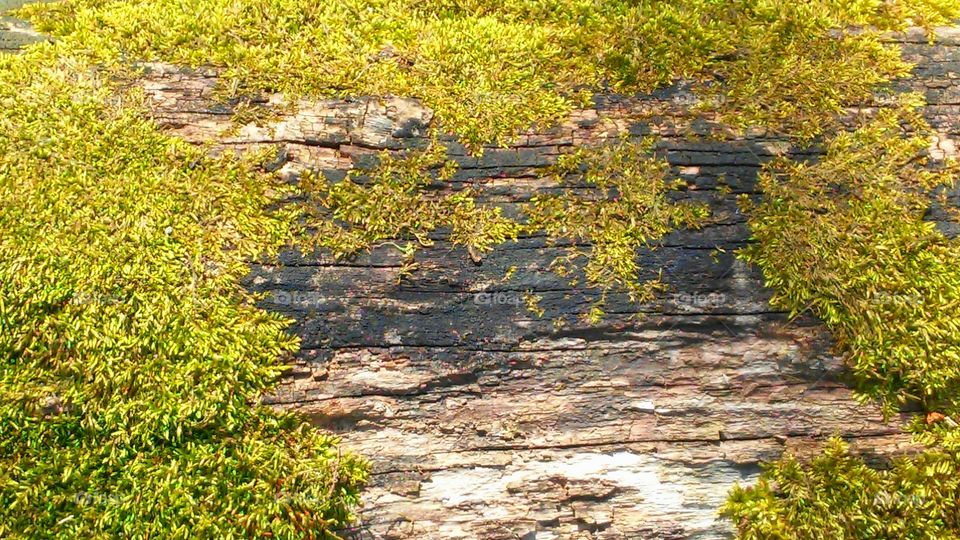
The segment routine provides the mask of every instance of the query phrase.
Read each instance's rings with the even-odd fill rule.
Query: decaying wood
[[[15,53],[24,46],[44,40],[45,37],[35,32],[24,22],[13,18],[0,16],[0,54],[7,53]],[[7,8],[4,4],[4,0],[0,0],[0,14]]]
[[[324,254],[285,253],[278,264],[253,263],[248,286],[269,295],[263,306],[290,315],[304,346],[292,371],[268,402],[306,414],[316,425],[342,435],[347,446],[372,459],[374,475],[366,496],[362,534],[378,538],[525,538],[715,538],[728,536],[733,528],[715,514],[732,483],[755,480],[761,461],[778,458],[786,449],[810,455],[827,435],[841,434],[863,453],[881,459],[911,448],[896,419],[885,424],[875,407],[857,405],[843,381],[842,361],[831,353],[830,337],[812,320],[793,320],[771,308],[759,273],[735,260],[734,251],[748,241],[748,230],[733,201],[740,192],[754,196],[758,166],[777,153],[801,153],[782,138],[757,131],[721,142],[705,137],[716,130],[710,119],[689,116],[692,96],[679,85],[650,97],[600,97],[594,109],[578,111],[561,127],[522,137],[510,148],[490,148],[474,157],[452,139],[446,141],[462,169],[443,189],[475,188],[483,203],[500,205],[511,216],[535,193],[558,189],[538,176],[538,170],[579,145],[600,143],[605,137],[660,135],[658,149],[689,188],[678,196],[708,202],[714,215],[702,230],[671,233],[654,249],[640,253],[647,278],[661,273],[671,289],[651,305],[635,305],[622,295],[612,295],[604,322],[591,327],[580,319],[596,296],[549,271],[549,264],[566,250],[535,236],[504,245],[475,263],[463,248],[451,247],[440,230],[434,246],[416,253],[417,270],[407,275],[402,254],[388,245],[343,262]],[[231,125],[231,106],[213,98],[217,74],[151,66],[143,82],[159,123],[194,142],[218,141],[220,148],[281,145],[280,172],[294,179],[305,170],[320,170],[334,181],[373,152],[423,146],[432,114],[415,100],[389,97],[300,103],[284,112],[275,96],[264,96],[253,103],[278,114],[261,125]],[[918,63],[915,78],[898,84],[899,90],[922,90],[929,102],[927,117],[940,134],[933,155],[955,155],[960,126],[960,34],[948,29],[931,46],[919,31],[897,36],[908,58]],[[528,311],[524,297],[539,296],[542,318]]]
[[[548,268],[566,249],[535,235],[500,247],[477,263],[437,232],[435,245],[416,253],[417,269],[408,275],[402,254],[387,245],[349,260],[287,252],[278,263],[253,262],[248,287],[268,294],[263,307],[290,315],[303,346],[289,375],[267,402],[306,414],[316,425],[342,435],[346,446],[370,458],[374,470],[358,536],[390,539],[723,538],[733,529],[715,514],[731,485],[756,479],[761,461],[775,459],[787,450],[810,455],[827,435],[841,434],[864,454],[880,460],[912,448],[897,419],[884,423],[875,407],[857,405],[845,383],[841,360],[831,353],[830,336],[812,319],[793,320],[771,308],[758,271],[737,261],[733,252],[748,242],[748,229],[734,202],[739,193],[754,196],[758,167],[776,153],[803,154],[781,137],[757,131],[720,142],[706,137],[717,129],[710,119],[689,115],[693,96],[680,85],[648,97],[599,97],[595,109],[577,111],[561,127],[520,137],[516,144],[471,155],[451,138],[445,140],[462,169],[443,189],[475,188],[482,203],[499,205],[512,215],[535,193],[559,189],[538,176],[538,171],[572,148],[613,137],[659,135],[658,151],[689,188],[676,196],[708,202],[714,215],[702,230],[672,232],[654,249],[640,253],[646,278],[661,274],[670,289],[652,304],[637,305],[614,293],[602,323],[590,326],[581,320],[597,293],[572,286]],[[302,102],[281,108],[278,96],[261,96],[252,106],[271,113],[261,123],[237,126],[231,118],[236,105],[216,99],[217,72],[149,65],[142,82],[155,119],[169,131],[195,143],[214,143],[219,150],[272,144],[282,149],[274,166],[293,181],[305,170],[318,170],[335,180],[376,151],[422,147],[433,114],[415,100],[394,97]],[[921,90],[929,102],[926,113],[940,137],[931,151],[937,158],[956,154],[960,128],[960,31],[943,29],[933,45],[920,30],[895,36],[910,61],[918,62],[914,78],[897,84],[899,90]],[[525,296],[539,296],[542,318],[526,309]],[[937,209],[930,215],[951,235],[957,231]]]

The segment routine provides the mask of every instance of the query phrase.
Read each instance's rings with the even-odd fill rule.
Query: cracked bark
[[[660,135],[657,149],[689,187],[678,195],[708,202],[714,215],[702,230],[672,232],[655,248],[639,253],[645,279],[662,271],[670,290],[650,305],[635,305],[616,293],[609,298],[607,318],[597,327],[579,322],[597,293],[572,287],[547,267],[565,249],[535,235],[500,247],[476,266],[463,248],[452,247],[438,231],[435,246],[417,252],[418,271],[401,277],[402,256],[390,247],[379,247],[352,260],[338,261],[325,254],[283,253],[278,264],[253,261],[247,287],[268,294],[262,306],[288,315],[304,346],[269,403],[306,414],[315,425],[341,435],[346,446],[370,458],[374,470],[358,536],[396,539],[725,538],[733,529],[715,514],[732,483],[753,481],[762,461],[775,459],[786,450],[812,455],[824,437],[836,434],[849,438],[858,451],[878,462],[913,448],[894,420],[885,424],[875,407],[857,405],[844,381],[842,361],[831,353],[830,338],[813,319],[792,320],[771,308],[759,272],[738,262],[732,252],[750,241],[744,218],[736,211],[736,194],[754,195],[758,166],[780,152],[809,155],[758,129],[723,142],[706,138],[715,128],[710,118],[693,118],[688,112],[692,97],[681,85],[645,97],[600,96],[594,109],[576,111],[566,123],[546,132],[526,134],[509,148],[487,148],[482,156],[471,156],[452,137],[445,140],[462,170],[440,190],[476,189],[482,203],[499,205],[511,216],[532,194],[558,189],[537,176],[563,152],[613,136]],[[151,64],[141,79],[156,121],[171,133],[225,152],[267,145],[283,148],[276,168],[292,180],[306,170],[317,170],[335,180],[377,151],[422,147],[433,114],[414,100],[394,97],[298,102],[294,113],[278,107],[278,96],[260,96],[254,103],[277,114],[265,125],[232,126],[230,106],[213,98],[218,72]],[[955,155],[960,126],[960,31],[941,30],[935,45],[913,30],[893,37],[917,66],[913,79],[896,83],[897,90],[919,90],[928,98],[927,117],[940,134],[933,154]],[[541,296],[542,318],[527,312],[520,297],[528,291]],[[930,216],[951,236],[958,231],[936,207]],[[851,108],[850,117],[875,105]],[[721,177],[732,193],[720,191]]]

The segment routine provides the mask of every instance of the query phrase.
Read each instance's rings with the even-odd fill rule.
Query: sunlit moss
[[[653,157],[648,143],[622,143],[615,145],[579,150],[575,153],[564,155],[553,171],[554,178],[559,184],[584,183],[597,189],[594,196],[578,195],[570,191],[561,196],[536,196],[524,209],[530,231],[544,231],[552,241],[566,240],[572,245],[559,265],[575,264],[580,257],[586,260],[583,269],[586,286],[601,289],[603,297],[590,313],[589,319],[595,323],[602,315],[601,308],[608,291],[625,290],[632,300],[639,302],[650,301],[663,286],[658,280],[646,281],[639,280],[638,249],[653,247],[656,240],[678,227],[697,227],[708,214],[708,209],[702,204],[672,202],[666,194],[674,185],[668,180],[669,166],[666,161]]]
[[[477,202],[470,190],[452,194],[442,182],[453,171],[440,148],[382,160],[336,184],[309,175],[301,185],[310,204],[285,215],[263,211],[288,193],[286,186],[254,172],[248,160],[210,159],[138,119],[139,109],[96,75],[141,59],[223,67],[222,94],[279,91],[294,97],[395,94],[420,98],[437,113],[440,128],[458,135],[473,149],[561,119],[597,91],[644,92],[688,78],[724,123],[737,127],[757,125],[805,140],[832,130],[842,106],[867,100],[876,86],[909,72],[894,47],[880,44],[878,32],[916,23],[930,27],[960,16],[955,0],[842,1],[708,0],[657,1],[525,0],[519,2],[378,0],[70,0],[33,6],[22,12],[60,42],[0,63],[0,352],[3,356],[0,437],[0,535],[36,536],[57,528],[65,536],[319,536],[347,522],[365,472],[355,457],[338,458],[334,441],[300,426],[296,419],[250,405],[280,372],[276,359],[297,346],[283,331],[285,321],[257,310],[237,283],[248,259],[283,246],[304,209],[316,244],[342,256],[386,241],[403,243],[404,273],[414,271],[413,250],[443,228],[475,257],[521,233],[545,231],[551,239],[591,243],[587,252],[573,251],[558,264],[583,260],[587,286],[647,300],[660,284],[638,281],[637,253],[677,226],[694,226],[705,216],[703,207],[670,203],[664,166],[639,145],[594,149],[565,159],[555,173],[559,183],[572,174],[601,191],[595,199],[574,194],[538,198],[524,209],[529,222],[516,222]],[[761,178],[765,197],[749,218],[757,241],[743,255],[762,267],[781,307],[815,312],[835,331],[864,396],[882,398],[889,410],[914,398],[941,416],[913,426],[932,450],[883,474],[869,469],[834,445],[807,469],[791,459],[774,466],[757,489],[736,491],[727,508],[745,538],[956,537],[956,427],[958,299],[957,246],[922,220],[926,190],[951,178],[923,169],[924,127],[903,110],[831,142],[825,159],[818,164],[775,163]],[[921,134],[904,135],[895,124],[909,119]],[[915,494],[906,507],[888,494]],[[531,295],[526,307],[543,314]],[[240,110],[240,122],[257,119]]]
[[[585,286],[601,290],[604,298],[609,291],[626,291],[634,302],[648,301],[664,286],[658,281],[639,280],[638,249],[654,247],[655,241],[678,227],[698,227],[709,211],[703,204],[671,202],[667,196],[674,183],[668,182],[669,164],[653,156],[648,143],[622,143],[577,151],[563,156],[548,174],[559,185],[585,183],[595,188],[594,197],[578,195],[571,191],[561,196],[536,196],[521,208],[521,220],[506,218],[498,207],[478,205],[471,190],[448,192],[443,183],[455,170],[455,164],[447,159],[442,145],[400,156],[383,153],[375,166],[353,170],[344,181],[330,183],[320,175],[309,175],[303,180],[309,247],[326,248],[339,258],[384,243],[410,238],[420,245],[431,245],[430,234],[445,227],[452,244],[465,246],[475,260],[496,246],[524,234],[545,233],[552,242],[567,241],[573,245],[590,245],[586,250],[574,247],[552,266],[559,272],[572,272],[582,258]],[[602,315],[602,298],[589,317],[595,323]]]
[[[932,26],[960,16],[960,5],[948,0],[911,0],[847,2],[828,0],[795,3],[767,0],[698,0],[664,1],[527,0],[505,3],[470,0],[343,0],[332,2],[301,0],[70,0],[34,5],[22,11],[39,27],[107,65],[127,58],[224,67],[225,89],[242,91],[275,90],[295,96],[370,95],[402,95],[420,98],[436,112],[442,128],[459,135],[475,149],[483,142],[502,142],[531,126],[555,123],[575,106],[586,103],[592,93],[607,88],[623,93],[646,92],[684,78],[704,83],[703,92],[722,99],[722,110],[739,125],[759,123],[807,138],[820,132],[842,104],[866,100],[873,83],[889,80],[906,72],[893,47],[881,46],[874,31],[835,36],[832,31],[868,25],[880,30],[899,28],[910,22]]]
[[[281,356],[297,349],[297,340],[284,332],[289,321],[258,309],[239,283],[251,258],[274,253],[291,239],[290,213],[267,211],[290,192],[279,180],[257,172],[251,159],[209,158],[199,149],[160,133],[144,116],[136,95],[120,92],[64,46],[43,45],[18,56],[0,56],[0,536],[7,538],[160,537],[173,538],[270,536],[280,538],[323,537],[350,522],[366,472],[362,460],[339,452],[334,438],[306,428],[298,418],[256,404],[282,371]]]
[[[775,289],[774,304],[796,312],[811,310],[831,327],[842,350],[848,352],[859,390],[866,396],[885,399],[892,408],[914,398],[936,408],[960,396],[960,266],[960,248],[937,231],[936,224],[922,219],[929,205],[928,190],[955,182],[958,170],[954,165],[938,171],[927,170],[925,152],[930,142],[923,121],[909,108],[881,110],[877,118],[854,133],[841,133],[827,145],[825,157],[814,164],[777,161],[761,175],[760,185],[765,195],[762,203],[750,211],[750,228],[756,241],[742,255],[762,268],[768,285]],[[910,122],[915,132],[903,134],[900,122]]]
[[[913,421],[911,428],[927,449],[908,459],[897,460],[889,470],[874,470],[835,440],[815,460],[806,464],[790,456],[769,465],[756,486],[735,488],[722,511],[738,525],[740,539],[797,539],[826,537],[848,539],[901,538],[956,538],[960,533],[960,511],[956,503],[960,490],[960,431],[955,418],[960,406],[960,245],[944,237],[932,222],[924,221],[931,188],[955,184],[960,169],[953,163],[930,169],[925,153],[929,143],[929,130],[907,97],[902,108],[884,110],[854,133],[842,133],[827,144],[825,156],[815,163],[775,162],[761,174],[762,203],[749,209],[751,231],[757,241],[741,253],[745,259],[759,265],[775,293],[772,304],[799,313],[809,310],[824,320],[833,332],[852,369],[855,387],[863,398],[878,398],[890,414],[909,401],[918,401],[928,413]]]
[[[310,174],[301,181],[301,188],[306,197],[302,207],[307,219],[306,226],[309,231],[305,247],[329,249],[336,257],[348,256],[383,243],[405,238],[414,239],[419,245],[431,245],[430,234],[440,228],[449,227],[449,239],[455,245],[465,246],[474,258],[506,241],[515,239],[521,231],[521,225],[502,215],[501,208],[478,206],[470,189],[449,194],[444,189],[429,191],[431,184],[447,180],[456,170],[456,163],[445,158],[446,150],[442,145],[436,144],[425,150],[413,151],[399,157],[383,152],[375,166],[351,170],[346,180],[330,184],[322,175]]]
[[[960,446],[937,435],[939,442],[918,457],[897,459],[889,469],[879,470],[867,466],[861,458],[851,455],[845,443],[838,439],[831,440],[822,454],[808,464],[790,456],[768,466],[760,481],[752,488],[736,487],[721,512],[739,526],[739,538],[746,540],[802,540],[816,538],[852,540],[899,539],[951,539],[960,536],[960,507],[955,503],[960,495]]]

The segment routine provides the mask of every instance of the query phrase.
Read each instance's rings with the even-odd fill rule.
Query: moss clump
[[[298,341],[284,332],[288,321],[259,309],[238,282],[251,258],[271,253],[290,240],[290,217],[265,210],[287,193],[279,181],[255,171],[249,160],[207,158],[203,151],[159,133],[143,116],[135,95],[118,93],[64,46],[42,45],[17,56],[0,57],[0,536],[14,538],[143,537],[326,537],[350,521],[366,466],[353,455],[341,455],[333,438],[305,428],[300,420],[257,404],[281,372],[280,355],[296,349]]]
[[[827,144],[825,156],[817,163],[776,162],[761,175],[760,184],[765,194],[762,204],[751,210],[750,227],[757,242],[743,252],[744,258],[762,267],[768,285],[776,290],[772,303],[797,313],[808,309],[825,321],[837,338],[839,348],[848,353],[858,389],[864,397],[883,399],[890,410],[914,398],[935,409],[954,403],[960,393],[960,267],[960,249],[923,218],[929,204],[928,190],[955,182],[957,168],[952,164],[938,171],[927,170],[924,154],[930,142],[923,121],[912,109],[881,109],[877,118],[853,133],[842,133]],[[911,124],[914,133],[904,134],[900,122]]]
[[[705,93],[723,98],[722,110],[739,125],[758,122],[787,131],[800,127],[807,138],[819,132],[841,105],[869,98],[871,84],[896,78],[907,70],[894,49],[881,46],[874,31],[834,37],[832,30],[869,25],[881,31],[901,27],[909,21],[929,25],[943,24],[960,15],[960,5],[950,0],[896,0],[884,2],[838,2],[831,0],[791,3],[756,0],[609,1],[579,0],[524,0],[507,4],[478,0],[420,2],[413,0],[344,0],[333,2],[298,0],[70,0],[33,5],[23,11],[39,28],[94,56],[98,62],[115,62],[123,57],[225,67],[226,88],[281,91],[296,96],[366,95],[400,95],[418,97],[434,110],[444,129],[458,134],[474,148],[487,141],[503,142],[533,124],[553,124],[596,91],[606,88],[625,93],[651,90],[684,77],[705,83]]]
[[[379,244],[414,239],[418,245],[431,245],[430,234],[447,228],[450,243],[466,246],[474,260],[503,242],[525,234],[546,233],[552,242],[570,241],[570,253],[552,265],[561,274],[571,273],[580,258],[587,260],[583,269],[587,286],[602,290],[602,298],[591,312],[590,320],[596,323],[603,314],[601,307],[608,291],[626,291],[634,302],[649,301],[663,285],[658,281],[638,281],[637,251],[643,247],[652,248],[652,243],[679,226],[696,227],[708,213],[706,205],[670,202],[668,195],[674,184],[668,181],[669,164],[653,156],[648,142],[601,146],[564,155],[548,175],[560,185],[585,184],[593,189],[593,196],[576,195],[572,190],[561,196],[537,196],[522,207],[520,222],[504,216],[498,207],[478,206],[471,191],[448,192],[442,183],[456,171],[456,164],[446,159],[445,148],[438,144],[400,156],[383,153],[373,167],[352,170],[344,181],[331,183],[319,175],[306,175],[303,182],[308,247],[329,249],[337,257],[349,256]],[[416,248],[412,241],[400,249],[409,256]],[[590,244],[586,251],[575,246]]]
[[[748,488],[736,487],[722,510],[723,514],[739,525],[739,538],[746,540],[794,540],[825,538],[850,540],[903,539],[943,540],[960,537],[960,507],[956,504],[960,494],[960,448],[954,435],[940,433],[931,436],[939,440],[933,448],[915,458],[896,460],[888,470],[877,470],[869,467],[859,458],[852,456],[844,442],[832,439],[822,454],[808,464],[803,464],[791,455],[769,466],[756,486]]]
[[[836,115],[846,106],[869,101],[877,85],[909,74],[910,66],[903,61],[897,48],[884,45],[872,34],[830,33],[830,29],[854,23],[874,22],[870,16],[863,20],[856,14],[835,14],[814,3],[797,2],[778,5],[775,13],[760,14],[757,19],[764,21],[764,31],[748,33],[738,45],[736,59],[716,66],[717,77],[725,82],[721,85],[713,84],[703,91],[712,96],[721,119],[726,124],[740,129],[758,125],[806,142],[834,127]],[[758,24],[756,20],[744,20],[743,24]]]
[[[350,171],[346,180],[330,184],[321,175],[309,174],[302,180],[301,187],[306,196],[304,208],[312,246],[329,249],[336,257],[348,256],[381,243],[411,238],[423,245],[431,245],[429,234],[443,227],[450,227],[449,238],[453,244],[466,246],[472,256],[477,257],[499,244],[517,237],[521,230],[521,225],[502,215],[500,208],[477,206],[470,190],[447,194],[440,190],[428,191],[430,186],[448,179],[456,170],[456,163],[446,159],[446,149],[436,143],[428,149],[415,151],[399,156],[383,152],[374,166]]]
[[[696,227],[709,213],[704,205],[671,202],[666,195],[674,185],[666,180],[670,168],[667,162],[653,157],[649,143],[625,143],[584,150],[562,156],[553,172],[555,180],[561,183],[585,184],[597,189],[595,197],[578,195],[569,190],[564,196],[537,196],[523,209],[528,218],[528,231],[544,231],[552,241],[566,240],[572,244],[568,255],[555,263],[559,271],[566,275],[568,264],[585,257],[584,274],[587,285],[602,290],[602,297],[590,312],[589,319],[594,323],[603,315],[602,306],[608,292],[612,290],[626,290],[633,301],[649,301],[663,285],[657,280],[643,282],[638,280],[637,250],[643,247],[651,248],[653,242],[678,227]],[[577,246],[588,244],[586,251]]]
[[[927,167],[928,128],[913,107],[920,101],[906,96],[902,108],[884,110],[854,133],[842,133],[827,144],[825,155],[815,163],[775,162],[760,175],[765,199],[750,211],[750,226],[757,241],[741,253],[746,260],[759,264],[775,294],[772,303],[796,313],[809,310],[824,320],[837,337],[838,346],[848,357],[857,390],[864,399],[879,398],[889,413],[908,401],[920,401],[929,414],[914,420],[912,430],[929,448],[909,459],[897,460],[889,470],[874,470],[849,453],[840,441],[832,441],[821,456],[804,465],[791,455],[768,466],[757,486],[734,489],[722,512],[738,525],[740,539],[795,539],[827,537],[849,539],[900,538],[960,538],[960,470],[960,432],[954,419],[960,402],[960,247],[923,219],[930,202],[929,190],[956,182],[957,165],[948,163],[935,170]]]

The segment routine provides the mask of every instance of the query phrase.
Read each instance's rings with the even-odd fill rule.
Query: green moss
[[[709,212],[703,204],[670,202],[667,195],[674,185],[667,180],[669,164],[654,157],[647,142],[602,146],[564,155],[547,176],[559,185],[586,183],[596,189],[592,198],[569,192],[562,196],[536,196],[521,208],[522,221],[515,221],[503,215],[499,207],[478,206],[471,190],[449,193],[442,183],[456,171],[455,163],[446,159],[443,145],[398,156],[385,151],[373,167],[352,170],[344,181],[331,183],[319,175],[308,175],[301,184],[307,196],[303,205],[308,233],[304,247],[329,249],[336,257],[350,256],[362,250],[406,239],[415,240],[400,249],[409,256],[416,245],[431,245],[430,234],[446,228],[452,244],[466,246],[473,259],[520,234],[546,233],[551,242],[565,241],[574,246],[589,244],[589,249],[571,247],[567,255],[553,262],[552,268],[563,275],[572,274],[580,259],[585,259],[583,270],[586,286],[602,290],[602,298],[588,317],[595,324],[603,314],[601,307],[608,291],[626,291],[634,302],[648,301],[664,286],[658,281],[639,281],[638,249],[652,248],[654,242],[677,227],[697,227]],[[531,312],[542,315],[544,311],[528,303]]]
[[[523,209],[529,220],[527,227],[530,232],[543,231],[554,242],[564,240],[571,244],[568,255],[553,264],[561,274],[571,273],[569,267],[580,257],[587,259],[583,270],[586,286],[601,289],[603,297],[590,312],[589,319],[595,323],[603,314],[601,308],[607,293],[614,290],[624,290],[637,302],[649,301],[663,285],[657,280],[640,282],[637,252],[640,248],[652,248],[654,242],[677,227],[697,227],[709,212],[704,205],[671,202],[666,195],[673,185],[667,179],[669,168],[667,162],[653,157],[648,143],[623,143],[579,151],[562,156],[552,174],[557,183],[587,184],[597,189],[597,195],[591,198],[568,191],[564,196],[537,196]],[[577,245],[589,245],[585,252]]]
[[[395,95],[419,97],[435,111],[443,129],[460,135],[473,149],[488,141],[502,142],[533,125],[551,125],[603,87],[626,93],[648,91],[683,78],[701,81],[704,94],[721,98],[720,110],[737,125],[759,123],[809,138],[823,129],[842,104],[868,99],[871,85],[906,73],[893,47],[882,47],[873,31],[836,36],[830,31],[869,24],[882,31],[903,26],[908,20],[932,26],[960,16],[960,6],[949,0],[913,0],[846,2],[831,0],[791,3],[756,0],[611,1],[577,0],[526,0],[504,4],[478,0],[419,2],[412,0],[343,0],[335,2],[304,0],[70,0],[33,5],[22,11],[42,30],[54,34],[77,50],[87,51],[98,62],[113,63],[128,58],[225,67],[225,89],[282,91],[292,96]]]
[[[884,110],[854,133],[840,133],[826,144],[826,155],[812,164],[779,159],[759,176],[764,197],[758,206],[745,204],[755,242],[740,255],[761,267],[775,293],[772,303],[796,314],[809,311],[822,318],[836,336],[838,348],[847,357],[856,391],[863,400],[879,399],[888,415],[909,402],[919,402],[930,414],[915,419],[910,427],[927,448],[909,458],[897,459],[889,469],[873,469],[838,440],[832,440],[822,454],[807,464],[790,455],[767,465],[757,485],[734,488],[721,512],[737,525],[739,539],[841,538],[846,539],[902,538],[921,539],[960,538],[960,514],[956,502],[960,494],[960,431],[955,420],[960,389],[960,245],[943,237],[934,224],[923,220],[930,203],[930,190],[956,183],[958,168],[950,162],[931,169],[925,156],[931,132],[916,110],[923,99],[903,95],[900,109]],[[837,96],[859,95],[901,68],[898,61],[873,42],[857,40],[842,64],[821,72],[831,61],[796,64],[796,55],[786,55],[756,66],[734,76],[770,77],[774,83],[738,86],[748,92],[725,103],[725,119],[734,123],[758,121],[784,125],[808,120],[804,111],[815,111],[814,123],[827,126],[843,101],[820,101],[828,105],[821,114],[804,104],[795,110],[757,107],[768,99],[756,93],[796,94],[799,102],[807,98],[805,81],[818,72],[842,89]],[[955,5],[943,3],[892,6],[886,17],[919,22],[955,17]],[[818,55],[826,51],[813,40],[801,39],[791,46],[808,47]],[[879,78],[868,72],[876,60],[882,59]]]
[[[877,118],[854,133],[840,134],[827,145],[825,157],[815,164],[777,161],[761,175],[760,185],[765,194],[763,202],[750,213],[750,227],[757,242],[743,252],[744,258],[762,267],[768,285],[776,291],[772,303],[797,313],[808,309],[825,321],[837,338],[839,348],[848,354],[858,390],[866,397],[882,399],[891,410],[913,398],[933,408],[952,406],[960,393],[960,267],[960,247],[943,236],[932,222],[922,220],[929,205],[928,190],[956,182],[956,165],[937,171],[927,170],[924,153],[930,142],[923,122],[912,109],[881,110]],[[916,131],[905,135],[899,123],[909,123]]]
[[[825,155],[815,163],[775,162],[761,174],[762,202],[750,211],[750,226],[756,241],[741,255],[762,268],[768,285],[775,289],[773,304],[798,313],[810,310],[830,327],[851,367],[856,389],[864,399],[878,398],[890,414],[908,401],[919,401],[930,414],[916,419],[910,427],[928,448],[910,458],[897,460],[889,470],[875,470],[850,453],[840,441],[831,441],[823,454],[806,465],[790,455],[769,465],[756,486],[734,489],[722,512],[738,525],[740,539],[795,539],[827,537],[849,539],[899,538],[928,539],[960,538],[960,514],[956,502],[960,494],[960,431],[954,418],[960,406],[960,245],[944,237],[931,222],[923,221],[932,188],[955,184],[958,169],[955,163],[930,168],[924,153],[929,144],[929,129],[914,108],[921,100],[907,96],[903,107],[878,111],[877,117],[853,133],[842,133],[827,144]]]
[[[266,211],[289,191],[276,179],[256,172],[250,159],[209,159],[202,150],[161,134],[143,115],[135,95],[120,93],[64,46],[43,45],[18,56],[0,57],[0,412],[0,536],[13,538],[142,537],[184,538],[271,535],[275,538],[324,537],[349,521],[365,476],[365,465],[351,454],[341,456],[333,438],[305,428],[300,420],[256,404],[281,372],[280,356],[297,349],[297,341],[284,331],[289,321],[258,309],[239,283],[251,258],[274,252],[291,239],[290,216]]]
[[[735,128],[758,125],[805,140],[836,129],[835,117],[843,105],[869,100],[874,87],[908,72],[893,46],[881,45],[877,32],[914,23],[933,26],[960,16],[955,0],[840,1],[703,0],[661,1],[526,0],[504,4],[478,0],[423,2],[408,0],[72,0],[34,5],[22,11],[60,44],[35,48],[19,59],[0,59],[0,398],[0,536],[323,536],[347,522],[366,472],[355,456],[340,456],[333,439],[305,429],[296,418],[253,405],[281,371],[276,358],[297,348],[280,318],[260,311],[237,283],[249,258],[272,253],[296,237],[291,228],[304,210],[316,244],[342,256],[381,243],[407,239],[405,273],[414,270],[413,249],[443,228],[474,257],[524,232],[544,231],[555,241],[589,242],[593,247],[557,260],[557,271],[583,258],[587,286],[648,299],[661,285],[639,281],[636,253],[677,226],[696,226],[704,208],[670,203],[665,166],[637,144],[595,149],[565,159],[555,172],[558,183],[573,176],[615,197],[541,196],[525,208],[529,223],[517,223],[490,207],[478,206],[469,190],[451,194],[441,183],[452,171],[439,147],[402,157],[383,156],[378,166],[332,185],[315,176],[303,182],[308,205],[274,214],[263,210],[289,194],[284,185],[253,171],[250,160],[210,159],[199,150],[160,135],[126,96],[98,79],[136,59],[224,67],[224,95],[277,91],[296,97],[396,94],[420,98],[436,112],[441,128],[459,135],[473,150],[490,141],[502,142],[533,125],[553,124],[602,88],[631,94],[691,78],[707,104],[701,107]],[[781,307],[817,313],[835,332],[855,371],[861,396],[882,398],[889,410],[912,398],[952,416],[957,408],[958,248],[922,220],[925,190],[950,179],[922,169],[923,125],[904,110],[831,142],[825,159],[816,164],[776,163],[761,179],[766,196],[750,217],[757,243],[743,255],[762,267]],[[736,491],[726,509],[746,538],[871,537],[956,537],[956,428],[945,420],[913,426],[930,451],[887,472],[872,471],[836,445],[806,469],[791,459],[772,465],[759,487]],[[909,119],[922,134],[903,135],[896,123]],[[536,296],[527,295],[527,308],[542,315]],[[238,123],[260,118],[249,109],[238,114]],[[602,316],[602,302],[589,312],[593,321]]]
[[[902,61],[898,49],[881,44],[873,36],[855,35],[830,36],[812,24],[799,3],[785,5],[785,12],[798,11],[793,17],[771,22],[781,31],[759,34],[743,45],[752,51],[741,59],[716,68],[726,83],[721,86],[713,86],[703,91],[708,95],[713,93],[712,100],[723,124],[742,129],[752,126],[762,126],[774,133],[789,136],[807,142],[826,131],[836,130],[835,118],[846,106],[867,102],[878,85],[909,74],[910,66]]]
[[[310,230],[308,247],[329,249],[336,257],[350,256],[361,250],[407,238],[415,239],[420,245],[431,245],[429,234],[442,227],[449,227],[449,239],[453,244],[466,246],[473,258],[492,250],[494,246],[517,237],[521,230],[520,224],[503,216],[499,208],[478,206],[470,190],[449,193],[442,190],[427,191],[431,185],[448,179],[456,170],[456,163],[445,158],[446,150],[442,145],[434,144],[429,149],[414,151],[398,156],[385,152],[380,155],[377,164],[369,168],[352,170],[344,181],[329,184],[321,175],[307,175],[300,184],[306,196],[303,211],[307,216],[306,227]]]
[[[822,454],[806,465],[791,455],[769,466],[759,482],[751,488],[736,487],[722,510],[723,514],[739,526],[739,538],[746,540],[798,540],[816,538],[875,540],[880,539],[942,540],[960,538],[960,508],[956,505],[960,494],[960,448],[955,441],[944,444],[944,437],[937,435],[941,443],[916,458],[896,460],[889,469],[878,470],[868,467],[861,459],[850,454],[846,444],[837,439],[831,440]]]

